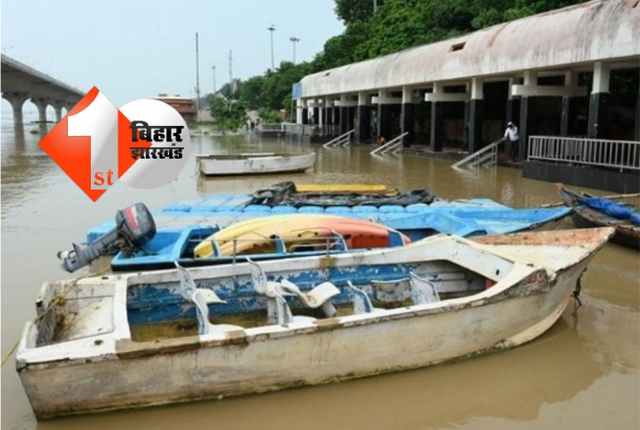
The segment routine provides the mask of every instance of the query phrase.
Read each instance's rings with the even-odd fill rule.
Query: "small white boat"
[[[240,175],[297,172],[302,172],[314,166],[316,155],[314,151],[309,153],[298,154],[258,153],[248,153],[224,155],[198,155],[196,159],[200,173],[207,176]]]
[[[588,262],[615,231],[608,228],[488,236],[472,240],[441,234],[401,247],[370,251],[199,268],[134,273],[45,283],[36,302],[37,318],[25,326],[16,356],[17,370],[37,418],[107,410],[138,407],[277,390],[289,387],[324,383],[414,368],[514,347],[538,337],[555,323],[571,300]]]

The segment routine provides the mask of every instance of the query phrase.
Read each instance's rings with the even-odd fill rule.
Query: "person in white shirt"
[[[518,140],[519,142],[518,128],[514,123],[510,122],[507,125],[503,139],[507,145],[507,149],[510,161],[515,161],[517,158]]]

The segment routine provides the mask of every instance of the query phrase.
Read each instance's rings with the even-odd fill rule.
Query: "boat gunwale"
[[[167,352],[201,348],[203,344],[208,347],[241,344],[257,341],[262,337],[267,339],[382,322],[400,319],[420,317],[448,311],[453,312],[464,309],[493,304],[506,298],[502,295],[521,297],[548,292],[556,283],[558,274],[573,267],[584,260],[588,261],[606,242],[607,238],[613,234],[613,228],[603,228],[583,234],[593,239],[586,254],[564,267],[549,273],[545,267],[532,264],[508,254],[489,252],[492,257],[512,263],[510,271],[492,287],[471,295],[428,304],[415,305],[404,308],[390,309],[380,313],[352,315],[324,320],[325,324],[298,323],[285,327],[274,325],[236,330],[244,334],[239,336],[233,331],[219,335],[215,334],[204,336],[187,336],[166,341],[152,341],[154,346],[152,354],[157,354],[165,344]],[[111,281],[114,285],[114,315],[121,311],[124,315],[123,323],[117,324],[113,332],[102,335],[89,336],[88,339],[113,340],[113,350],[106,351],[100,347],[93,356],[102,359],[125,357],[129,355],[140,355],[148,346],[148,342],[132,342],[127,315],[127,291],[135,284],[144,284],[142,277],[163,278],[164,283],[172,282],[171,278],[178,278],[175,270],[146,273],[137,273],[98,278],[97,281]],[[16,362],[19,367],[60,363],[69,364],[73,361],[85,362],[91,357],[86,355],[76,358],[66,357],[58,359],[47,359],[45,349],[56,349],[57,344],[31,348],[19,348]],[[526,285],[537,280],[528,279],[536,272],[546,280],[544,288],[529,289],[522,295],[515,294]],[[483,245],[463,238],[455,237],[457,241],[486,252],[486,247],[495,248],[491,245]],[[63,344],[80,343],[88,338],[63,342]],[[236,271],[240,268],[244,269],[243,265],[227,265]],[[346,254],[331,257],[340,257],[344,259],[355,256]],[[460,265],[450,258],[444,257],[440,259]],[[21,340],[21,347],[27,346],[24,336]],[[385,250],[367,252],[384,254]],[[88,278],[87,282],[96,282],[96,278]],[[449,236],[437,235],[442,239]],[[362,258],[363,252],[355,260]],[[116,307],[120,302],[122,309]],[[306,257],[311,260],[317,257]],[[234,275],[227,273],[225,277]]]

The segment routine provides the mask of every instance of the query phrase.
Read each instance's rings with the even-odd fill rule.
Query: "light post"
[[[271,71],[273,72],[275,68],[274,67],[274,53],[273,36],[273,32],[276,30],[275,25],[272,24],[271,26],[267,28],[270,32],[271,36]]]
[[[300,39],[294,36],[290,37],[290,39],[293,45],[293,63],[295,66],[296,62],[296,43],[300,41]]]
[[[215,75],[216,66],[214,65],[212,66],[213,78],[213,94],[215,97],[216,89],[216,73]]]

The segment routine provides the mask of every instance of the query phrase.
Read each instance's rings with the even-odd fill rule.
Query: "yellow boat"
[[[340,218],[336,216],[320,214],[294,214],[287,214],[264,217],[255,218],[235,223],[222,230],[215,233],[198,244],[194,250],[194,258],[209,258],[216,255],[212,243],[212,239],[221,247],[250,233],[256,231],[266,225],[275,225],[288,222],[293,220],[304,221],[310,220],[321,217],[328,218]]]
[[[385,185],[379,184],[296,184],[296,191],[300,193],[352,193],[375,194],[394,195],[398,193],[398,190],[394,188],[390,188]]]
[[[216,256],[228,256],[240,254],[272,253],[277,251],[277,237],[287,249],[311,249],[318,250],[335,248],[339,239],[344,249],[365,249],[391,246],[391,236],[400,237],[403,244],[412,242],[407,236],[387,227],[370,221],[323,214],[288,214],[279,216],[270,216],[242,222],[214,234],[199,244],[195,250],[195,258],[208,258]],[[217,249],[213,249],[215,242]]]

